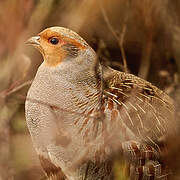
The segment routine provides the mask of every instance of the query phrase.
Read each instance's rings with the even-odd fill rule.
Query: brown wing
[[[112,122],[115,122],[115,128],[124,127],[122,128],[127,130],[121,133],[125,133],[123,140],[127,140],[138,139],[148,141],[156,146],[156,140],[157,140],[164,135],[166,135],[173,126],[174,116],[174,108],[172,100],[164,93],[156,87],[150,83],[146,81],[131,74],[124,73],[110,69],[111,68],[104,68],[104,80],[105,84],[104,95],[104,108],[106,113],[109,112],[111,117]],[[117,125],[117,120],[120,125]],[[118,130],[121,131],[121,129]]]
[[[175,117],[174,112],[174,107],[173,102],[170,97],[154,86],[150,83],[131,74],[124,73],[113,70],[109,68],[104,68],[104,85],[103,106],[103,110],[105,114],[110,120],[112,137],[114,136],[111,143],[115,150],[119,147],[117,142],[120,142],[123,153],[127,158],[130,162],[133,168],[130,172],[131,179],[137,178],[138,179],[160,179],[158,178],[166,179],[169,175],[169,171],[166,165],[161,161],[162,154],[161,154],[164,149],[164,145],[161,144],[162,137],[166,136],[169,133],[171,133],[175,126],[174,121]]]

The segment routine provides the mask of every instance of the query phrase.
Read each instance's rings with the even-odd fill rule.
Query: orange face
[[[56,66],[62,62],[67,56],[76,57],[78,54],[79,50],[82,50],[86,48],[84,45],[74,39],[70,37],[65,36],[65,34],[51,30],[51,28],[48,28],[43,31],[36,36],[31,38],[27,41],[27,44],[30,44],[34,46],[40,51],[43,56],[45,63],[48,66]]]

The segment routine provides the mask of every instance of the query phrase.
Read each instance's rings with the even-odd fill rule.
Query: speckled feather
[[[28,126],[33,142],[35,148],[39,156],[43,168],[46,173],[52,180],[69,179],[75,180],[84,179],[88,180],[109,179],[114,179],[113,170],[113,156],[120,153],[131,165],[130,178],[135,179],[152,180],[159,179],[163,180],[167,179],[170,172],[161,159],[161,153],[165,147],[162,142],[162,139],[173,131],[174,115],[174,110],[173,101],[163,92],[148,82],[133,75],[116,71],[108,67],[102,66],[98,61],[95,53],[89,45],[76,33],[65,28],[57,27],[52,27],[40,33],[39,43],[38,48],[44,57],[44,61],[38,70],[36,76],[28,93],[26,103],[26,118]],[[55,46],[49,43],[49,38],[58,37],[61,44]]]

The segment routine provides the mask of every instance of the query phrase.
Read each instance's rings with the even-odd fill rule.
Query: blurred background
[[[27,91],[36,72],[38,67],[43,60],[39,52],[33,48],[26,46],[24,42],[30,37],[44,29],[51,26],[61,26],[69,28],[79,33],[93,48],[97,53],[101,61],[113,68],[135,74],[147,80],[162,89],[179,103],[180,101],[180,87],[179,83],[180,63],[180,0],[174,0],[101,0],[0,0],[0,180],[12,179],[21,180],[43,179],[44,176],[33,148],[29,133],[26,126],[24,111],[24,104]]]

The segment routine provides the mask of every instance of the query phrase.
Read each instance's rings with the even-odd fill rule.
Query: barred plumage
[[[154,180],[164,180],[168,178],[171,173],[164,161],[162,154],[166,150],[166,146],[163,140],[175,130],[174,121],[174,108],[173,101],[164,93],[150,83],[131,74],[120,72],[104,66],[99,63],[95,53],[80,36],[73,32],[64,28],[56,27],[47,29],[39,34],[40,38],[34,38],[37,47],[44,56],[44,61],[39,68],[31,87],[28,93],[26,103],[26,117],[29,130],[31,134],[34,145],[39,156],[43,168],[49,178],[54,180],[67,179],[77,180],[81,179],[90,180],[97,180],[102,179],[107,180],[116,179],[113,171],[115,162],[118,158],[125,159],[130,165],[130,171],[129,176],[131,179]],[[54,45],[50,44],[48,40],[50,37],[59,38],[59,44]]]

